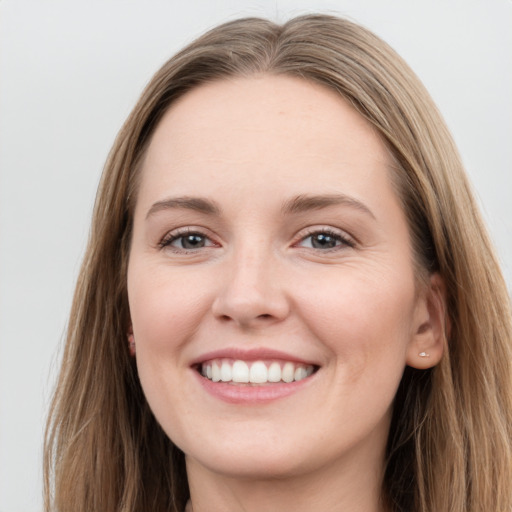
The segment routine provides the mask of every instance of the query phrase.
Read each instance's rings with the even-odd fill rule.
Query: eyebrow
[[[329,194],[325,195],[300,195],[284,203],[282,210],[283,214],[298,213],[326,208],[331,206],[342,205],[348,206],[356,209],[368,215],[375,220],[376,218],[372,211],[362,202],[352,197],[342,194]]]
[[[354,198],[343,194],[309,195],[304,194],[293,198],[285,202],[281,209],[283,214],[301,213],[313,210],[317,210],[338,205],[345,205],[356,209],[370,216],[371,218],[376,219],[375,215],[372,212],[365,204]],[[146,219],[159,211],[173,209],[187,209],[210,215],[221,215],[221,208],[213,201],[205,198],[184,196],[164,199],[153,204],[146,215]]]
[[[220,215],[220,208],[212,201],[204,198],[190,197],[184,197],[168,198],[153,204],[146,215],[146,219],[159,211],[173,209],[187,209],[211,215]]]

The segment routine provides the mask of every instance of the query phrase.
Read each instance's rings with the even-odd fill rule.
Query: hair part
[[[96,201],[90,236],[74,297],[62,367],[49,416],[45,446],[45,511],[101,512],[150,510],[183,512],[188,495],[184,457],[163,432],[149,409],[138,379],[135,363],[128,355],[125,336],[130,325],[126,280],[133,216],[145,150],[161,118],[177,99],[203,83],[262,73],[292,76],[317,83],[336,91],[371,124],[389,148],[393,163],[390,173],[407,217],[419,275],[438,272],[445,281],[450,332],[441,364],[428,371],[406,368],[395,400],[382,494],[392,512],[431,511],[474,512],[512,510],[512,333],[510,303],[506,287],[451,136],[430,97],[414,73],[390,47],[371,32],[351,22],[331,16],[307,14],[280,25],[261,19],[251,18],[229,22],[206,33],[167,62],[153,77],[119,134],[105,166]]]

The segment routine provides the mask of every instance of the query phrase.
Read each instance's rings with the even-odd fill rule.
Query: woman
[[[347,21],[327,16],[304,16],[280,26],[257,18],[235,21],[212,30],[172,58],[153,78],[121,131],[108,160],[98,194],[89,245],[76,290],[63,365],[49,421],[46,448],[46,510],[103,511],[237,511],[241,510],[462,511],[512,511],[511,303],[454,145],[435,107],[415,75],[389,47],[370,32]]]

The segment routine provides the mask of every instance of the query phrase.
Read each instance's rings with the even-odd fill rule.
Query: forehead
[[[190,194],[190,189],[207,188],[210,193],[221,189],[227,182],[230,188],[249,186],[268,190],[270,184],[285,183],[289,193],[305,193],[304,188],[319,188],[307,192],[330,193],[332,187],[359,188],[359,193],[364,193],[364,188],[376,180],[387,186],[389,157],[386,147],[370,124],[335,91],[299,78],[284,76],[261,75],[253,77],[224,80],[199,86],[183,96],[168,110],[154,132],[143,164],[141,193],[168,190],[175,194]]]

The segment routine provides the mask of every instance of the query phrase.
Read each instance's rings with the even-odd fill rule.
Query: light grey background
[[[237,17],[251,15],[270,17],[278,22],[309,11],[335,12],[363,23],[393,45],[421,77],[445,116],[454,135],[482,205],[511,289],[512,275],[512,0],[390,0],[330,1],[282,0],[217,0],[213,1],[113,0],[1,0],[0,5],[0,512],[29,512],[41,510],[41,445],[44,420],[54,379],[75,280],[86,241],[90,214],[101,169],[116,133],[152,73],[179,48],[213,25]]]

